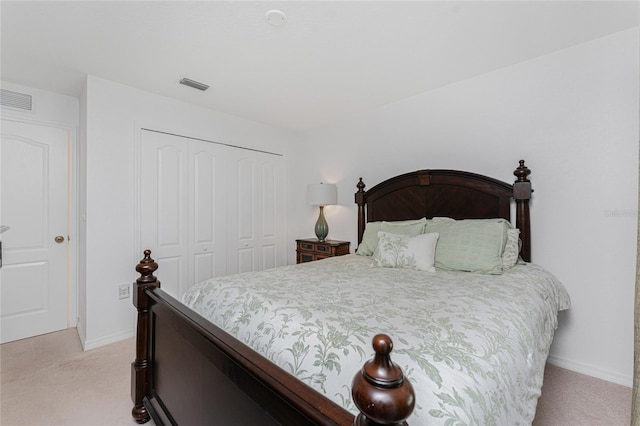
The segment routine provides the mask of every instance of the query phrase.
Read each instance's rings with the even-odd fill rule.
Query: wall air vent
[[[182,78],[179,82],[179,83],[202,91],[206,91],[210,86],[187,78]]]
[[[32,111],[33,105],[32,100],[32,96],[27,94],[11,91],[3,89],[0,89],[0,105],[6,107],[14,108],[27,111]]]

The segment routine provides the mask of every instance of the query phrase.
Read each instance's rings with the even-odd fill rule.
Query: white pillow
[[[395,234],[378,231],[379,242],[372,260],[373,266],[381,267],[402,268],[413,269],[431,272],[435,272],[434,261],[436,244],[438,240],[439,234],[435,233],[422,234],[413,236]]]

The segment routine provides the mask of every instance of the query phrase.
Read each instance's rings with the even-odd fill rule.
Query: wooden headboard
[[[358,190],[355,195],[355,200],[358,205],[358,244],[362,241],[366,222],[381,221],[392,221],[439,217],[448,217],[460,219],[501,218],[511,220],[511,200],[516,199],[516,226],[521,232],[520,237],[522,241],[521,256],[526,261],[531,261],[531,240],[529,206],[532,190],[528,176],[531,172],[521,159],[514,173],[516,180],[513,185],[485,176],[469,172],[450,170],[421,170],[393,177],[376,185],[367,191],[361,177],[357,185]]]

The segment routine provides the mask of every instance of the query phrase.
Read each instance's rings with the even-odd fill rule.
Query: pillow
[[[423,218],[417,221],[395,222],[388,222],[384,221],[382,222],[381,231],[385,232],[390,233],[413,236],[419,235],[424,233],[426,227],[427,221],[425,218]]]
[[[434,222],[455,222],[456,219],[455,219],[448,217],[433,217],[431,220]]]
[[[503,269],[510,269],[518,262],[520,249],[520,240],[519,238],[520,230],[516,228],[507,229],[507,237],[502,257],[503,265]]]
[[[367,222],[361,243],[357,246],[356,254],[360,255],[369,256],[373,255],[378,244],[378,233],[381,229],[382,225],[382,222]]]
[[[437,232],[439,236],[435,257],[435,264],[436,268],[493,274],[501,274],[503,270],[503,261],[502,257],[507,237],[507,230],[512,228],[511,224],[505,219],[468,219],[464,220],[441,220],[432,221],[428,224],[426,232]]]
[[[397,221],[391,222],[368,222],[366,225],[362,240],[357,249],[356,254],[368,256],[373,255],[378,244],[378,232],[382,230],[384,225],[385,231],[400,234],[404,234],[417,235],[423,233],[427,220],[423,218],[416,220]]]
[[[382,267],[414,269],[431,272],[435,272],[434,261],[436,246],[438,239],[438,234],[434,233],[422,234],[414,236],[387,233],[382,231],[378,232],[379,242],[373,257],[372,266]]]

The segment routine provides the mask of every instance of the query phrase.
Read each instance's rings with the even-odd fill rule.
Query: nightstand
[[[315,238],[311,238],[307,239],[300,239],[296,240],[297,246],[296,250],[297,256],[297,263],[301,263],[313,261],[331,257],[345,255],[350,253],[350,242],[346,241],[330,240],[326,240],[322,242]]]

